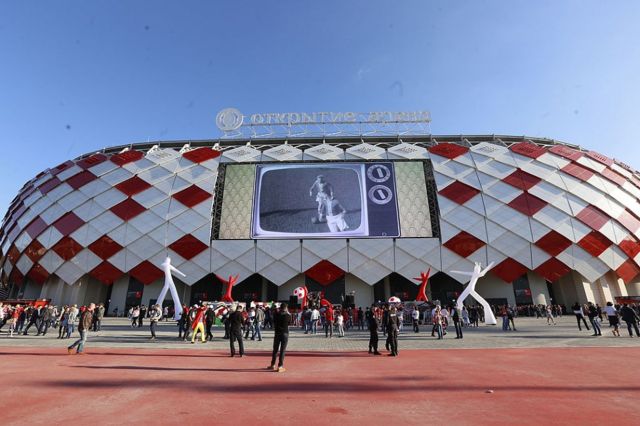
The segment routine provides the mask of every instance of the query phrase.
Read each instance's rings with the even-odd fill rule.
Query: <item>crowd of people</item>
[[[74,331],[76,321],[87,308],[87,306],[67,305],[60,307],[52,305],[44,306],[39,306],[5,305],[0,301],[0,330],[7,325],[9,337],[14,337],[14,335],[28,335],[32,327],[36,332],[36,336],[45,336],[48,332],[50,328],[58,330],[58,339],[66,339],[70,338]],[[94,331],[100,331],[103,318],[105,314],[105,308],[103,304],[99,304],[92,312],[90,329]]]
[[[262,331],[268,328],[275,331],[273,360],[269,368],[278,371],[284,371],[284,355],[288,341],[289,326],[298,327],[306,334],[317,335],[319,330],[327,338],[344,337],[347,330],[370,331],[369,354],[381,355],[378,349],[379,333],[386,337],[385,346],[390,356],[399,356],[398,337],[404,326],[411,326],[412,333],[419,333],[422,326],[433,337],[443,339],[452,324],[455,329],[457,339],[463,339],[463,328],[477,327],[484,321],[485,313],[481,305],[457,307],[453,305],[443,306],[437,304],[399,304],[377,303],[365,309],[328,304],[308,306],[293,314],[289,313],[287,304],[252,304],[247,309],[241,304],[228,305],[211,303],[196,304],[190,307],[183,304],[177,323],[177,338],[195,344],[198,338],[203,343],[213,340],[213,326],[218,323],[224,326],[223,339],[229,339],[230,356],[244,357],[244,339],[262,341]],[[68,347],[69,353],[83,354],[88,331],[100,331],[105,309],[104,304],[81,306],[39,306],[3,305],[0,301],[0,332],[6,325],[9,337],[28,334],[33,329],[37,336],[44,336],[52,329],[58,329],[58,339],[70,339],[77,327],[80,338]],[[639,336],[640,306],[633,304],[615,305],[609,301],[604,308],[590,302],[586,304],[575,303],[571,308],[579,329],[593,330],[593,336],[602,336],[602,323],[606,318],[614,336],[620,336],[620,322],[625,321],[630,337]],[[548,325],[556,325],[555,319],[568,313],[564,305],[529,305],[516,307],[506,304],[491,307],[495,315],[502,318],[503,331],[516,330],[515,318],[522,316],[545,318]],[[174,311],[167,306],[132,306],[127,312],[132,327],[143,327],[145,318],[149,320],[150,339],[155,341],[158,322],[170,320]]]

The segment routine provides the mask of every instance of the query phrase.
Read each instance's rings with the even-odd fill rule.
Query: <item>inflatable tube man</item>
[[[234,277],[230,275],[228,280],[226,280],[218,275],[216,273],[216,277],[222,282],[227,285],[227,288],[225,293],[221,300],[225,302],[231,303],[235,302],[234,301],[232,297],[232,289],[239,277],[239,274]]]
[[[415,278],[413,279],[421,282],[416,299],[416,301],[428,302],[428,299],[426,295],[426,288],[430,274],[430,267],[426,273],[422,272],[420,274],[420,278]]]
[[[472,272],[460,271],[450,271],[453,273],[468,276],[471,278],[467,287],[457,299],[457,309],[462,309],[464,300],[470,295],[483,306],[484,309],[485,325],[496,325],[497,321],[490,306],[486,300],[475,291],[475,287],[479,278],[483,276],[494,266],[494,262],[492,262],[483,270],[479,262],[475,262],[474,270]]]
[[[171,259],[167,256],[164,262],[161,264],[165,277],[164,285],[158,298],[156,303],[162,307],[167,292],[170,291],[174,302],[175,312],[174,319],[179,319],[182,312],[182,308],[172,275],[173,272],[183,277],[186,277],[186,275],[171,265]]]

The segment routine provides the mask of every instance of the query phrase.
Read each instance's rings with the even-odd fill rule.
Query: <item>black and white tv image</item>
[[[257,164],[252,226],[252,238],[334,238],[399,236],[398,215],[393,164],[389,162],[369,163],[306,163],[284,164]]]

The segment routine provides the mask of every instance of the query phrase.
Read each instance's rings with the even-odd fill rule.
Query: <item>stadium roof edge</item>
[[[268,145],[285,142],[296,143],[315,143],[330,142],[352,143],[360,141],[375,142],[379,143],[404,142],[458,143],[472,145],[483,142],[494,142],[506,144],[528,141],[542,145],[564,145],[578,150],[585,151],[581,146],[546,138],[525,136],[503,135],[409,135],[387,136],[335,136],[315,137],[263,138],[253,139],[249,138],[229,139],[222,138],[216,139],[182,140],[141,142],[127,144],[104,148],[98,151],[93,151],[79,156],[75,159],[81,159],[96,153],[112,154],[120,152],[126,149],[133,149],[145,151],[155,146],[163,148],[181,148],[186,145],[194,148],[212,146],[216,144],[220,146],[237,146],[249,143],[255,146]]]

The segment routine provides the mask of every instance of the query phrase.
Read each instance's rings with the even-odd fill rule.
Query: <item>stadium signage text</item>
[[[218,113],[216,120],[218,127],[225,132],[233,131],[245,126],[268,126],[272,125],[281,126],[312,125],[341,124],[351,124],[360,123],[364,124],[383,123],[429,123],[431,119],[430,112],[426,111],[402,112],[394,112],[388,111],[363,113],[351,112],[314,112],[256,113],[249,116],[244,116],[236,108],[226,108]]]

